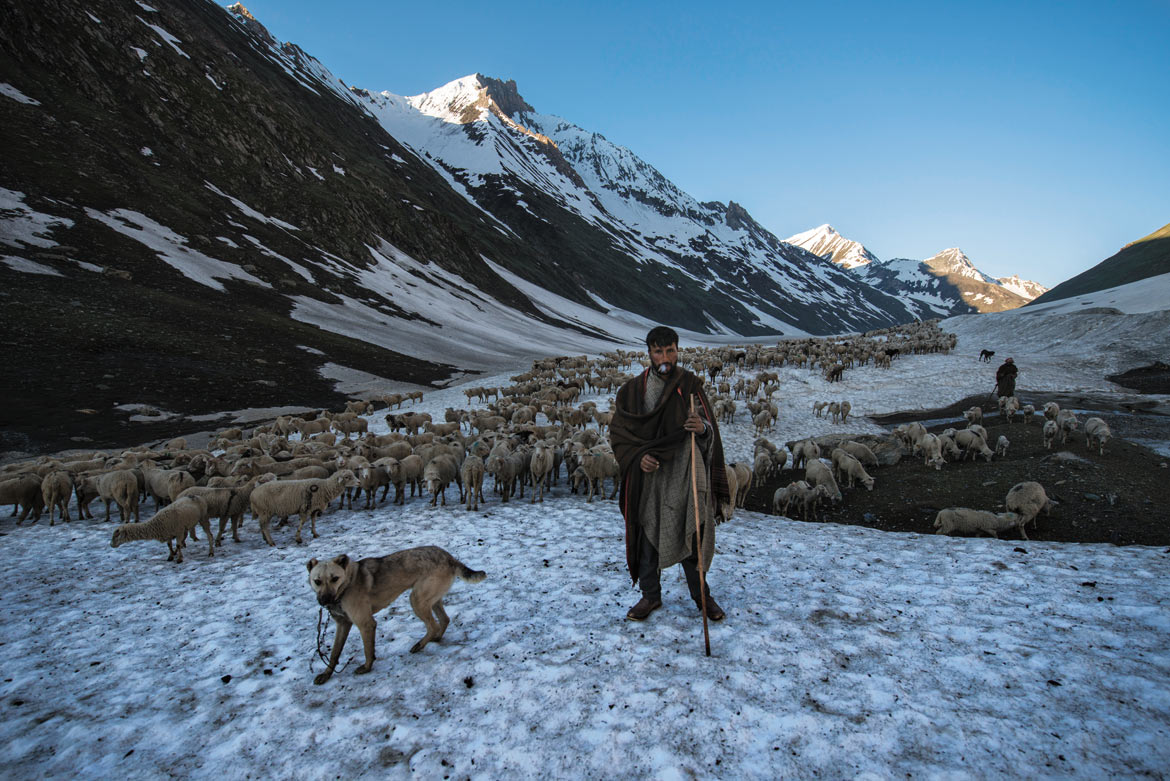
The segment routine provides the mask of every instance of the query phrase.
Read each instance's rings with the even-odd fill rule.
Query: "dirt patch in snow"
[[[1169,458],[1138,442],[1170,441],[1170,417],[1140,411],[1118,412],[1116,403],[1107,406],[1082,398],[1073,407],[1082,423],[1092,415],[1106,420],[1115,435],[1101,455],[1086,448],[1083,432],[1078,431],[1064,444],[1047,451],[1042,444],[1042,415],[1038,413],[1030,424],[1002,420],[985,396],[966,399],[944,409],[902,413],[873,419],[880,424],[890,426],[912,420],[922,420],[930,432],[938,433],[949,427],[964,428],[961,411],[980,403],[985,409],[984,425],[993,444],[1002,433],[1011,441],[1006,458],[948,463],[939,471],[905,451],[896,465],[874,468],[875,489],[842,487],[843,503],[818,514],[820,520],[905,532],[933,533],[932,522],[940,509],[954,505],[1002,512],[1007,491],[1020,481],[1040,481],[1050,498],[1059,503],[1048,518],[1041,515],[1034,531],[1030,525],[1027,536],[1034,540],[1170,546],[1170,504],[1165,501],[1170,474]],[[773,493],[793,480],[803,479],[803,470],[787,469],[751,489],[745,509],[770,513]],[[1038,407],[1050,399],[1025,399]],[[799,510],[792,510],[790,516],[799,518]]]

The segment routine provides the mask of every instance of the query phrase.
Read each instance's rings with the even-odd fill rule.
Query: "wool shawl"
[[[644,475],[640,467],[641,458],[648,453],[663,462],[671,459],[690,435],[682,426],[690,412],[690,396],[696,396],[696,411],[709,422],[713,439],[711,452],[710,497],[715,512],[719,511],[720,503],[729,500],[729,487],[726,476],[721,438],[710,403],[702,387],[702,380],[692,373],[677,366],[669,377],[657,406],[649,411],[643,410],[643,398],[650,369],[624,384],[618,391],[609,437],[621,474],[619,501],[626,528],[627,565],[632,578],[637,579],[641,536],[638,516]]]

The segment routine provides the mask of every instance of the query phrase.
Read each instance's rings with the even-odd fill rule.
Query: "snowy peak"
[[[977,269],[961,249],[957,248],[948,248],[923,261],[926,266],[934,272],[945,275],[956,275],[991,284],[998,284],[995,280]]]
[[[1036,282],[1029,280],[1022,280],[1017,274],[1010,277],[1003,277],[995,279],[998,283],[1008,290],[1030,301],[1047,292],[1048,288]]]
[[[824,224],[816,228],[797,234],[785,240],[785,242],[802,248],[847,269],[853,269],[879,260],[865,246],[858,242],[850,240],[842,236],[829,224]]]

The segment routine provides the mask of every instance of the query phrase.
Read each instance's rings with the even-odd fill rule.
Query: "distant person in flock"
[[[700,378],[678,365],[678,335],[673,329],[658,325],[646,337],[651,367],[619,388],[609,436],[621,473],[620,507],[626,523],[627,569],[642,592],[642,599],[627,612],[627,619],[644,620],[661,605],[660,572],[681,563],[692,599],[700,606],[701,597],[691,465],[691,441],[694,433],[699,464],[696,473],[703,567],[708,571],[714,554],[715,523],[720,500],[729,498],[721,436]],[[706,597],[707,617],[714,622],[723,619],[726,614],[711,597],[708,589]],[[690,412],[693,395],[695,412]]]
[[[1006,397],[1015,395],[1015,386],[1018,373],[1018,369],[1014,363],[1013,358],[1008,357],[998,369],[996,373],[997,391],[999,397]]]

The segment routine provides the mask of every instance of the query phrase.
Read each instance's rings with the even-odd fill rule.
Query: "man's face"
[[[655,371],[664,374],[670,373],[677,364],[678,354],[677,344],[671,344],[666,346],[654,345],[650,347],[649,354],[652,365]]]

